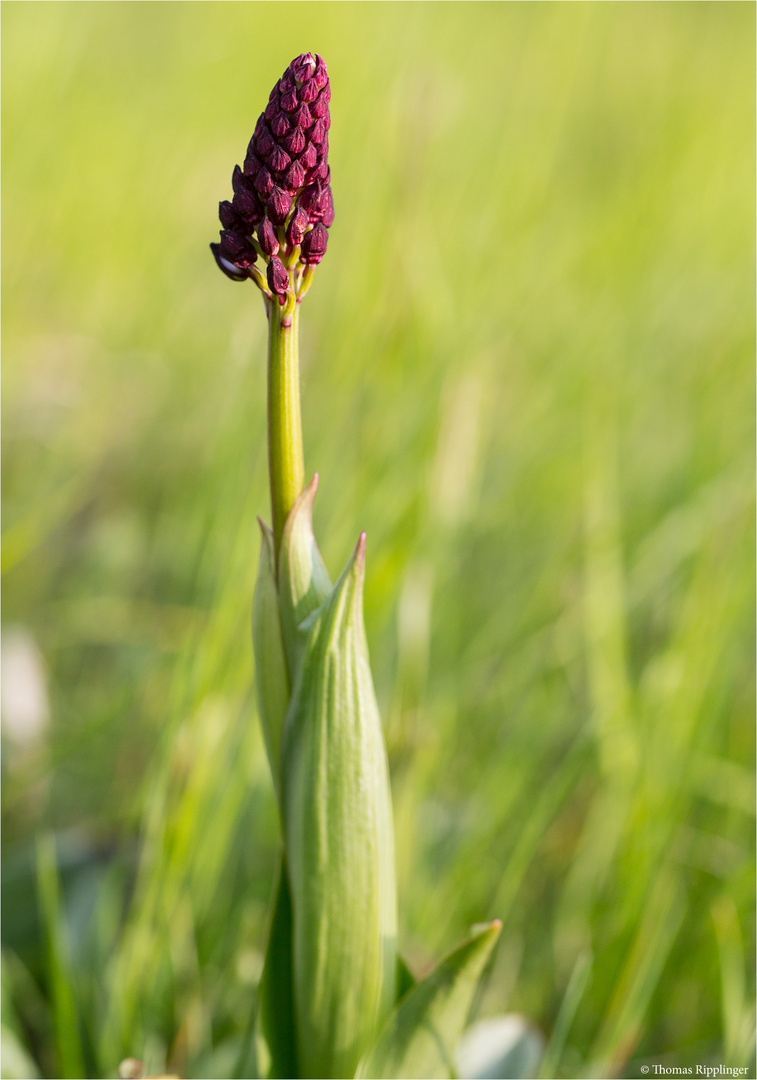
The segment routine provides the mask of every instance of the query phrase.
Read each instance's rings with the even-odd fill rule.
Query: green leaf
[[[416,980],[412,972],[402,957],[398,953],[397,958],[397,968],[396,1001],[397,1003],[412,989],[416,986]]]
[[[292,977],[292,921],[289,883],[283,856],[279,868],[275,900],[264,965],[259,990],[259,1010],[260,1032],[267,1049],[269,1062],[266,1077],[294,1078],[299,1076],[296,1057],[294,1007]]]
[[[294,674],[297,657],[298,641],[298,629],[306,618],[323,603],[331,591],[331,582],[316,543],[312,527],[312,509],[318,485],[318,474],[299,496],[287,518],[282,537],[279,564],[278,578],[281,619],[285,650],[290,674]]]
[[[24,1044],[23,1030],[19,1022],[13,1002],[15,989],[11,973],[11,963],[16,960],[15,956],[4,950],[0,967],[0,1079],[5,1080],[34,1080],[40,1075],[36,1065]]]
[[[284,650],[275,573],[274,540],[272,531],[259,519],[262,537],[258,574],[253,601],[252,634],[255,664],[258,710],[270,767],[277,796],[280,792],[280,763],[283,726],[290,695],[290,685]]]
[[[394,1011],[375,1045],[361,1062],[356,1076],[372,1080],[439,1080],[455,1076],[455,1051],[464,1028],[478,981],[501,929],[500,921],[496,921],[476,931],[460,946],[439,963],[429,976],[410,991]]]
[[[300,660],[285,725],[283,761],[285,835],[292,896],[295,993],[300,1074],[304,1077],[350,1077],[394,1004],[396,989],[396,901],[392,815],[386,756],[370,670],[362,613],[364,534],[347,568],[326,601],[303,626]]]
[[[63,927],[55,840],[49,833],[37,838],[37,884],[46,942],[48,976],[52,1000],[53,1023],[60,1076],[64,1079],[86,1076],[69,954]]]

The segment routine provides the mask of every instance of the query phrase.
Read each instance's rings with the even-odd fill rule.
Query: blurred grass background
[[[742,3],[46,3],[3,3],[4,683],[3,1076],[111,1076],[127,1053],[193,1077],[243,1076],[277,842],[276,814],[255,715],[249,617],[258,548],[255,514],[266,513],[263,308],[255,290],[224,279],[207,249],[217,230],[216,211],[273,83],[298,51],[320,51],[333,79],[331,158],[337,216],[326,257],[303,311],[303,396],[307,469],[321,472],[315,527],[330,571],[338,573],[362,528],[368,531],[367,629],[391,761],[398,845],[402,948],[420,972],[474,921],[501,916],[505,930],[477,1012],[522,1011],[548,1037],[544,1077],[639,1075],[640,1064],[753,1066],[753,641],[754,5]]]

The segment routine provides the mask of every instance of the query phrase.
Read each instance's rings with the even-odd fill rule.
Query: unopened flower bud
[[[298,92],[298,96],[301,101],[310,104],[318,97],[318,88],[315,82],[311,79],[301,87]]]
[[[285,190],[275,184],[266,204],[266,213],[273,223],[278,224],[282,224],[285,220],[291,206],[292,200],[292,196]]]
[[[250,276],[249,269],[256,260],[257,254],[248,240],[237,233],[230,230],[224,230],[221,234],[220,243],[214,243],[210,245],[218,266],[230,279],[239,281],[244,280]]]
[[[298,206],[308,214],[309,220],[315,221],[320,197],[320,190],[317,184],[312,184],[307,186],[298,199]]]
[[[280,139],[287,134],[291,127],[290,122],[285,113],[279,111],[271,122],[271,133],[276,139]]]
[[[289,279],[287,271],[279,257],[273,256],[270,261],[267,270],[267,278],[269,286],[273,294],[280,298],[285,297],[289,283]]]
[[[310,222],[315,223],[320,221],[328,228],[333,221],[334,214],[333,199],[330,187],[323,185],[319,182],[314,182],[307,187],[298,200],[298,206],[307,212]]]
[[[257,229],[258,240],[263,251],[268,256],[272,256],[277,254],[279,250],[279,244],[275,228],[269,219],[265,217]]]
[[[307,175],[308,182],[321,181],[327,181],[329,174],[328,166],[325,161],[321,160],[316,165]]]
[[[328,83],[328,77],[326,65],[320,56],[316,56],[316,66],[313,73],[312,79],[319,90]]]
[[[291,154],[300,154],[305,147],[306,143],[305,135],[302,129],[298,127],[293,127],[282,139],[282,146]]]
[[[313,122],[313,119],[307,104],[301,103],[292,116],[293,120],[296,124],[298,126],[304,130],[307,130]]]
[[[248,147],[247,154],[245,158],[243,170],[245,175],[254,179],[263,167],[263,163],[257,155],[254,150],[253,142],[251,141]]]
[[[330,96],[329,89],[327,86],[310,106],[310,113],[314,119],[318,119],[323,118],[328,113]]]
[[[317,146],[321,143],[326,136],[327,130],[323,118],[319,118],[315,123],[309,133],[310,140]]]
[[[225,230],[221,232],[221,241],[220,245],[221,253],[228,261],[233,262],[239,269],[247,269],[257,260],[257,254],[253,246],[246,238],[231,230]]]
[[[301,243],[309,223],[308,213],[300,207],[298,207],[291,219],[287,231],[287,240],[293,246],[299,246]]]
[[[260,157],[267,160],[276,145],[272,136],[266,127],[263,127],[260,134],[256,135],[255,142],[255,150]]]
[[[219,202],[219,218],[224,229],[238,229],[240,225],[240,220],[238,215],[234,209],[231,202],[227,201]]]
[[[248,227],[246,231],[251,231],[261,219],[263,215],[263,209],[260,201],[254,193],[245,188],[241,188],[235,193],[232,204],[232,207],[243,221]]]
[[[306,176],[305,170],[298,161],[294,161],[284,176],[284,183],[287,189],[293,193],[305,184]]]
[[[270,168],[276,172],[282,172],[288,168],[291,163],[291,158],[283,148],[277,145],[270,154],[268,162]]]
[[[225,258],[221,252],[221,245],[218,243],[211,243],[210,247],[219,269],[231,279],[237,281],[242,281],[247,279],[251,275],[245,270],[240,270],[230,261]]]
[[[290,65],[289,70],[294,80],[298,87],[310,80],[316,67],[316,58],[310,53],[305,53],[297,57]]]
[[[267,198],[274,186],[272,176],[267,168],[263,167],[258,173],[254,182],[255,189],[262,198]]]
[[[326,186],[319,201],[321,213],[321,220],[323,225],[328,229],[333,224],[334,216],[334,205],[332,192],[330,186]]]
[[[309,265],[317,265],[322,259],[326,251],[328,240],[328,232],[324,224],[318,223],[304,236],[301,247],[301,257],[304,262]]]
[[[281,108],[287,112],[293,112],[297,107],[299,103],[298,102],[296,91],[292,89],[282,94],[280,101]]]
[[[299,161],[303,168],[310,169],[316,164],[317,158],[317,151],[315,145],[309,142],[300,156]]]
[[[239,165],[235,165],[232,176],[232,188],[235,194],[241,189],[246,188],[247,184],[245,176]]]

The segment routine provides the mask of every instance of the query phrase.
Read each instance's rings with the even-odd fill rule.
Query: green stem
[[[278,565],[278,554],[285,521],[296,499],[304,487],[304,464],[299,385],[299,322],[299,304],[288,302],[283,308],[275,298],[266,302],[269,322],[268,387],[268,453],[271,501],[276,558]]]

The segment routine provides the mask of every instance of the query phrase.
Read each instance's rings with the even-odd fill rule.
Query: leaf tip
[[[308,495],[308,499],[302,501],[309,502],[311,507],[318,489],[319,481],[319,476],[318,472],[314,472],[312,479],[308,485],[307,484],[300,496],[301,499],[303,495]]]
[[[350,578],[356,583],[358,591],[361,592],[365,571],[366,531],[360,533],[359,538],[347,565],[345,572],[345,576]]]
[[[496,939],[499,935],[503,925],[501,919],[497,918],[490,921],[474,924],[471,928],[471,938],[476,939],[487,938]]]
[[[296,499],[284,525],[284,537],[290,536],[295,527],[301,513],[305,514],[306,519],[309,523],[312,518],[312,508],[318,487],[319,477],[317,471],[309,484],[305,486]]]

